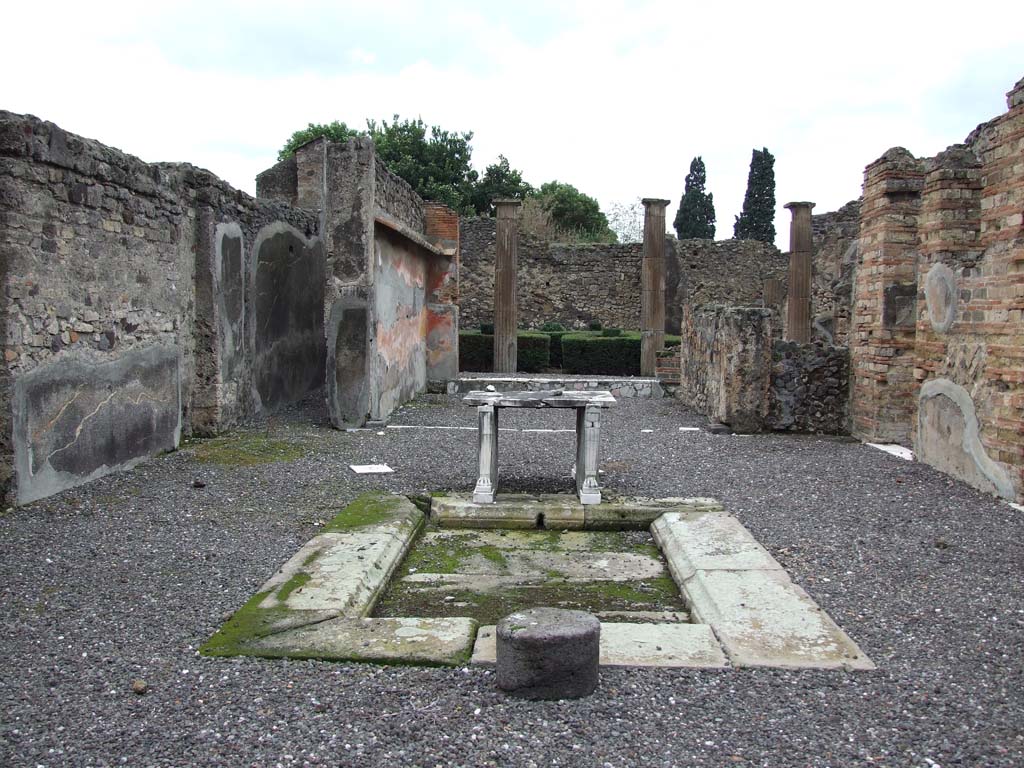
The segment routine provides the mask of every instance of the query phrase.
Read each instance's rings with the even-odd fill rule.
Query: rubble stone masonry
[[[316,317],[308,317],[310,328],[294,327],[288,317],[260,315],[259,285],[304,295],[324,283],[316,214],[251,199],[206,171],[184,164],[148,163],[33,117],[0,112],[0,317],[4,358],[0,370],[0,488],[18,501],[28,501],[132,463],[153,452],[174,448],[182,435],[220,430],[255,410],[301,396],[321,365],[323,341],[316,342]],[[279,363],[288,360],[288,378],[274,378]],[[263,321],[269,335],[257,334],[257,316]]]
[[[640,328],[641,244],[558,244],[520,235],[518,267],[519,317],[523,327],[538,327],[547,321],[557,321],[569,328],[581,328],[596,320],[605,327]],[[678,334],[683,304],[730,303],[753,305],[761,302],[764,279],[779,278],[784,283],[788,260],[772,245],[748,240],[678,240],[666,238],[666,331]],[[464,329],[493,321],[495,219],[474,218],[461,221],[459,292],[460,313]]]

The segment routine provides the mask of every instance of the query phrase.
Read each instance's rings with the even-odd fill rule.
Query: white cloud
[[[0,107],[34,114],[150,160],[182,160],[206,167],[251,193],[255,174],[274,162],[277,150],[292,131],[308,123],[339,119],[360,126],[366,117],[417,116],[446,128],[475,131],[474,159],[481,168],[502,153],[535,184],[555,178],[569,182],[607,204],[648,196],[678,200],[691,157],[702,154],[717,207],[720,237],[728,237],[742,201],[751,149],[766,146],[776,157],[779,245],[786,245],[789,216],[780,205],[792,199],[814,199],[817,212],[834,209],[859,194],[863,167],[893,144],[932,155],[1005,108],[1004,94],[1020,76],[1024,13],[1017,3],[987,3],[986,16],[1006,23],[965,27],[960,5],[869,3],[833,12],[828,4],[706,3],[567,2],[561,14],[576,20],[529,41],[504,19],[467,5],[446,13],[405,1],[372,10],[371,36],[345,44],[345,9],[332,5],[329,17],[352,68],[271,74],[224,66],[184,67],[170,42],[151,31],[178,7],[156,3],[56,4],[43,53],[38,46],[36,10],[17,5],[5,11],[10,34],[0,56],[6,76],[0,86]],[[212,31],[206,44],[258,54],[275,50],[273,15],[284,11],[261,3],[209,4],[188,6]],[[432,47],[396,49],[391,38],[406,23],[424,42],[453,29],[472,57],[440,56]],[[289,6],[288,13],[314,27],[327,5]],[[267,36],[241,39],[234,21],[244,14],[246,34]],[[279,34],[300,35],[304,25],[291,23]],[[958,107],[964,93],[971,94],[971,113]],[[301,51],[303,40],[288,39],[290,49]]]

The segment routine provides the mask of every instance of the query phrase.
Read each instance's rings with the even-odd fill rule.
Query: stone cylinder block
[[[518,698],[547,700],[580,698],[592,694],[598,685],[600,624],[597,618],[587,612],[550,608],[532,608],[511,614],[498,623],[496,635],[497,687]]]

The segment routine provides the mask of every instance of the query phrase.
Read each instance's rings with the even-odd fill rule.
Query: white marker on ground
[[[351,470],[358,474],[376,474],[391,473],[395,471],[386,464],[370,464],[366,465],[350,465]]]
[[[913,461],[915,457],[913,451],[903,446],[895,444],[881,444],[868,442],[867,445],[895,456],[904,460]]]

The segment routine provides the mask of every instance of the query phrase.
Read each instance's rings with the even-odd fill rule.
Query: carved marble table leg
[[[497,488],[498,432],[498,408],[493,405],[482,405],[477,408],[478,416],[478,456],[479,466],[478,479],[474,488],[473,499],[474,503],[494,503]]]
[[[577,408],[577,453],[575,471],[576,486],[581,503],[585,505],[601,503],[601,495],[598,476],[600,429],[600,408],[588,406],[584,408]]]

